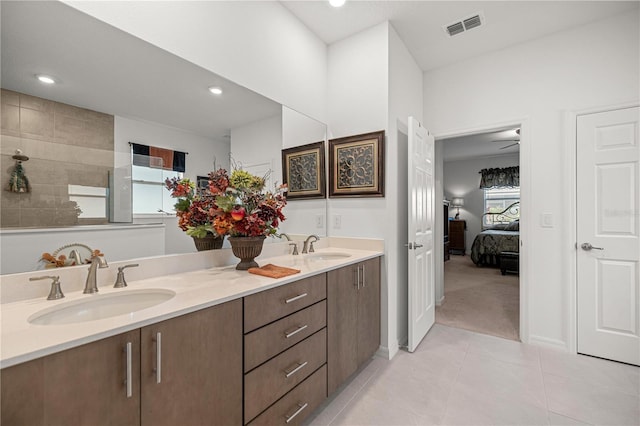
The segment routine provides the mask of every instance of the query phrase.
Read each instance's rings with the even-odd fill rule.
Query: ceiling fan
[[[520,144],[520,130],[518,127],[515,131],[517,135],[516,138],[512,139],[506,139],[492,140],[492,142],[514,142],[514,143],[498,148],[501,150],[509,148]]]

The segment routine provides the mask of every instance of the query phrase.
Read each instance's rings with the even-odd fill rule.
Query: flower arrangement
[[[282,185],[274,192],[264,191],[265,178],[258,177],[239,169],[234,170],[230,176],[225,169],[221,168],[208,174],[209,181],[207,189],[196,191],[194,183],[188,179],[168,179],[164,182],[174,198],[179,199],[175,206],[179,221],[178,225],[189,235],[198,238],[211,234],[219,236],[229,235],[235,237],[241,236],[248,237],[275,235],[280,222],[285,220],[282,210],[286,204],[285,194],[286,186]]]

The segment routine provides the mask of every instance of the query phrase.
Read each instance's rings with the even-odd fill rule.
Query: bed
[[[484,213],[482,221],[484,227],[483,231],[476,235],[471,248],[471,258],[474,263],[479,266],[500,266],[500,252],[506,252],[519,253],[519,203],[517,202],[512,204],[502,211],[494,213]]]

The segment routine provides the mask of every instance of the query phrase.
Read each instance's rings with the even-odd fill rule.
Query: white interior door
[[[639,270],[640,250],[639,227],[639,107],[578,116],[577,121],[577,299],[578,352],[633,364],[640,365],[640,315]]]
[[[434,137],[412,117],[408,119],[408,199],[409,207],[408,230],[408,313],[408,351],[413,352],[432,326],[435,319],[435,284],[434,231],[435,199],[434,166]]]

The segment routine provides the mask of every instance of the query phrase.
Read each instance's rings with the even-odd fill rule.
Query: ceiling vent
[[[473,15],[450,24],[443,27],[445,31],[449,36],[453,36],[483,25],[484,21],[484,17],[481,12]]]

